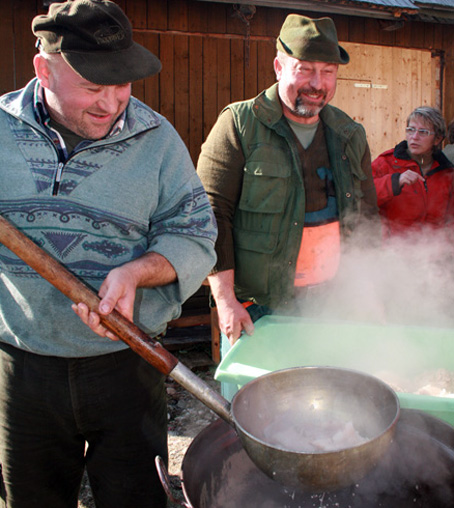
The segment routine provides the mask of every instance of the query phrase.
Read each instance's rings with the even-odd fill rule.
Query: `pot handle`
[[[155,456],[155,463],[158,474],[159,477],[164,490],[169,500],[173,503],[179,506],[186,508],[193,508],[192,504],[182,501],[175,499],[172,492],[170,484],[170,480],[166,466],[163,459],[159,456]]]

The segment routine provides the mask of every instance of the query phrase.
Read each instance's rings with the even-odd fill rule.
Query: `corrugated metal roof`
[[[426,6],[429,7],[439,6],[445,8],[454,10],[454,0],[420,0],[422,1],[414,0],[349,0],[349,2],[353,4],[358,3],[362,3],[379,4],[385,6],[397,8],[410,8],[418,10],[421,8]]]
[[[287,8],[351,15],[363,17],[372,17],[386,19],[404,19],[417,20],[438,23],[447,23],[454,24],[454,0],[236,0],[240,4],[252,4],[270,7]],[[206,1],[215,1],[223,3],[231,3],[232,0],[202,0]]]
[[[344,0],[342,3],[354,5],[378,5],[386,8],[395,9],[409,9],[418,12],[428,9],[438,9],[450,11],[454,14],[454,0],[420,0],[422,1],[414,0]],[[337,3],[336,0],[332,3]]]
[[[371,4],[400,9],[404,9],[417,10],[414,2],[410,0],[348,0],[344,3],[359,4]]]
[[[345,5],[368,8],[375,7],[383,10],[401,14],[402,16],[424,21],[439,23],[454,23],[454,0],[363,0],[327,0],[331,3],[336,4],[340,2]]]
[[[425,0],[423,1],[414,1],[414,4],[418,6],[441,6],[448,9],[453,9],[454,11],[454,0]]]

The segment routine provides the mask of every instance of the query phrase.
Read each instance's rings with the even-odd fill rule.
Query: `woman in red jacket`
[[[441,143],[446,134],[446,124],[440,112],[434,108],[423,106],[414,110],[407,119],[406,138],[394,148],[383,153],[374,160],[372,164],[374,181],[376,188],[379,208],[382,219],[385,237],[390,237],[421,229],[425,226],[440,229],[454,226],[454,167],[441,151]]]

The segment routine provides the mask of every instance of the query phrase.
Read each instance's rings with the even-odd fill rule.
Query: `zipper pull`
[[[62,172],[64,164],[60,162],[58,165],[57,170],[56,176],[54,182],[52,193],[54,196],[58,194],[59,187],[61,180]]]

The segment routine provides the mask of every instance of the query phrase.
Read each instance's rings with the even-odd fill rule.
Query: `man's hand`
[[[208,278],[214,298],[216,302],[219,324],[220,329],[227,337],[232,346],[240,336],[244,330],[248,335],[252,335],[254,331],[254,326],[250,316],[246,310],[236,298],[233,287],[234,274],[233,270],[226,270],[209,276]]]
[[[84,323],[92,329],[97,334],[103,337],[107,337],[113,340],[120,340],[117,336],[104,327],[101,323],[101,319],[100,315],[108,315],[115,309],[127,318],[132,321],[133,317],[133,310],[136,290],[137,288],[127,268],[128,264],[111,271],[102,284],[98,293],[101,299],[99,306],[98,305],[99,314],[89,310],[85,303],[73,304],[72,308]]]
[[[107,337],[113,340],[119,340],[119,338],[102,325],[100,315],[108,315],[115,309],[132,322],[136,291],[138,287],[154,287],[168,284],[177,280],[176,272],[167,259],[157,253],[149,253],[137,259],[114,269],[110,272],[102,284],[98,293],[101,299],[98,308],[99,313],[90,311],[84,303],[73,304],[72,308],[82,321],[97,334],[103,337]]]
[[[237,299],[236,299],[229,304],[227,302],[221,301],[217,304],[217,309],[219,325],[220,329],[227,337],[232,346],[242,334],[243,330],[249,335],[252,335],[254,331],[254,326],[250,316],[246,309],[241,304]]]

